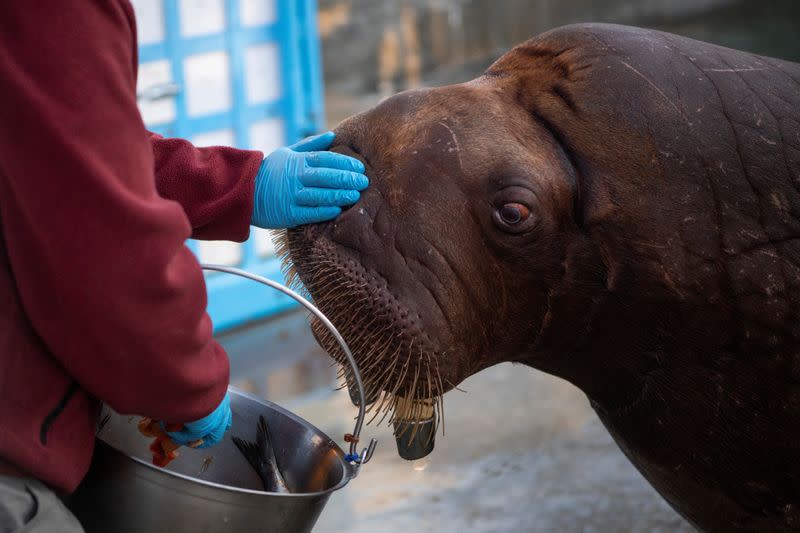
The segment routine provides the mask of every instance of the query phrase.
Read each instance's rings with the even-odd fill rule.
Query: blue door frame
[[[235,147],[264,149],[253,144],[250,129],[254,123],[267,119],[281,118],[283,126],[283,141],[285,145],[321,130],[324,124],[320,47],[317,25],[317,9],[315,0],[262,0],[273,6],[276,17],[260,25],[244,24],[241,17],[244,0],[217,0],[224,5],[225,25],[218,32],[195,36],[183,36],[181,30],[181,5],[190,5],[192,1],[160,0],[158,17],[163,21],[163,40],[141,44],[139,48],[139,65],[157,61],[169,61],[171,81],[178,89],[174,95],[174,112],[168,121],[147,123],[148,129],[166,136],[191,139],[195,135],[224,130],[232,131]],[[294,307],[295,302],[279,293],[248,281],[223,274],[207,274],[208,308],[217,333]],[[191,117],[187,108],[187,92],[184,59],[211,52],[224,52],[228,56],[231,109]],[[280,87],[279,96],[273,100],[254,103],[248,102],[245,54],[250,46],[274,44],[278,47]],[[257,274],[283,282],[278,259],[272,255],[266,257],[258,254],[255,241],[256,234],[241,246],[240,258],[235,265]],[[189,241],[188,246],[203,259],[197,242]],[[152,10],[153,0],[147,6]]]

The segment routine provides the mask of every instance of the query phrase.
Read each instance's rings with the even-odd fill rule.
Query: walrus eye
[[[530,210],[524,205],[517,203],[507,203],[502,206],[498,213],[500,220],[505,224],[511,226],[517,225],[527,220],[530,215]]]

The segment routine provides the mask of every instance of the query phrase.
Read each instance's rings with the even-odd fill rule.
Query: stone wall
[[[378,92],[388,94],[418,85],[421,79],[437,69],[474,61],[485,61],[510,47],[550,28],[578,21],[601,21],[640,25],[650,22],[692,17],[727,4],[732,4],[735,0],[319,0],[320,33],[322,37],[325,79],[329,89],[351,92]]]

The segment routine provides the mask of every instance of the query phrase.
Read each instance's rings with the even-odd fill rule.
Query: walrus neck
[[[666,298],[652,300],[642,295],[648,292],[640,286],[646,276],[618,263],[612,268],[597,241],[588,238],[575,240],[565,253],[565,273],[548,295],[547,314],[531,346],[513,360],[570,381],[586,393],[595,407],[613,411],[624,408],[636,400],[647,375],[662,364],[661,353],[680,339],[665,337],[662,329],[647,327],[648,324],[678,324],[683,312]]]
[[[595,408],[610,412],[622,410],[635,403],[640,394],[647,375],[659,367],[662,350],[657,341],[648,338],[647,332],[632,332],[605,327],[604,320],[587,320],[586,328],[582,333],[571,338],[569,342],[561,342],[547,346],[540,346],[537,352],[521,359],[522,363],[571,382],[586,394]],[[611,312],[611,305],[599,305],[595,313],[600,314]]]

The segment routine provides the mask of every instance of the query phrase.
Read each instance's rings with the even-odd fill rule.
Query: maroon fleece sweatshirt
[[[221,148],[197,149],[186,141],[160,138],[146,131],[136,105],[137,44],[133,10],[126,0],[32,0],[0,2],[0,464],[68,492],[75,488],[86,472],[92,455],[98,400],[123,413],[143,415],[172,422],[192,421],[211,412],[223,398],[229,378],[228,356],[212,338],[203,274],[196,259],[184,243],[187,238],[246,240],[253,201],[253,180],[262,159],[260,152]]]

